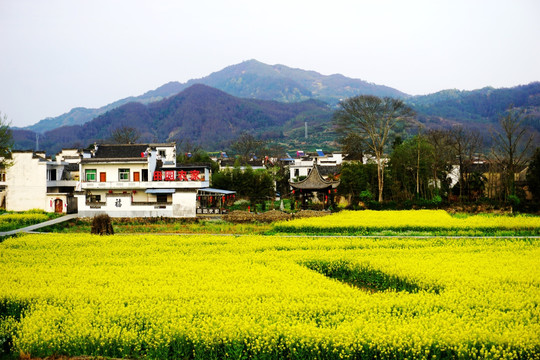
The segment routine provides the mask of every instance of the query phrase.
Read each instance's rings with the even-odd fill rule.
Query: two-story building
[[[5,208],[9,211],[24,211],[32,209],[42,209],[48,212],[68,213],[77,211],[77,203],[73,193],[78,181],[76,176],[78,172],[78,166],[75,162],[69,163],[63,158],[62,153],[58,154],[54,160],[43,152],[25,151],[13,151],[12,156],[5,170]],[[75,151],[73,156],[77,158],[81,154]]]
[[[163,144],[154,144],[96,145],[90,157],[81,159],[79,172],[81,177],[77,192],[79,216],[88,217],[104,212],[113,217],[195,217],[197,213],[197,194],[200,189],[208,188],[210,176],[210,167],[206,165],[176,166],[176,147],[173,142]]]

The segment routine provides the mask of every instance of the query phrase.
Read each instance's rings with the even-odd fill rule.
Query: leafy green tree
[[[367,192],[372,193],[377,191],[377,171],[376,164],[363,164],[360,162],[352,162],[348,163],[343,163],[340,176],[340,184],[337,189],[339,195],[347,197],[349,204],[353,205],[357,204],[361,199],[363,202],[362,193]]]
[[[384,160],[384,152],[392,131],[399,123],[411,121],[414,116],[413,110],[400,100],[387,97],[383,98],[369,95],[362,95],[353,97],[340,102],[338,110],[334,113],[334,121],[337,133],[343,138],[355,134],[364,141],[365,146],[375,157],[377,165],[378,185],[378,201],[383,202],[385,158]]]
[[[228,169],[212,173],[212,187],[222,189],[229,190],[233,190],[234,188],[233,181],[233,177],[232,170]]]
[[[248,195],[251,201],[253,207],[256,208],[256,204],[263,203],[263,210],[265,210],[264,206],[266,199],[273,199],[274,195],[274,183],[270,174],[265,170],[256,170],[252,178],[252,183],[249,188]]]
[[[202,149],[199,149],[194,152],[182,152],[177,155],[177,164],[203,164],[210,165],[213,175],[219,171],[219,164],[211,159],[210,155]]]
[[[213,186],[218,188],[236,191],[238,196],[250,198],[253,207],[269,198],[272,198],[274,194],[274,183],[271,176],[267,170],[258,170],[254,171],[249,165],[244,171],[239,166],[235,166],[232,170],[227,169],[213,174],[212,179]]]
[[[342,152],[348,155],[346,156],[350,159],[358,160],[362,160],[365,149],[365,145],[363,139],[356,133],[349,133],[341,140],[342,144]]]
[[[393,188],[394,196],[399,199],[406,199],[410,200],[415,197],[429,198],[431,194],[429,191],[429,185],[433,183],[432,169],[433,167],[433,147],[428,141],[426,136],[418,135],[395,147],[391,155],[389,165],[392,180],[394,181]]]

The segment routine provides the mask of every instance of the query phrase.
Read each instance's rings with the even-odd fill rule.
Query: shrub
[[[114,233],[110,217],[106,214],[102,214],[94,217],[93,219],[91,232],[92,234],[107,235],[113,235]]]

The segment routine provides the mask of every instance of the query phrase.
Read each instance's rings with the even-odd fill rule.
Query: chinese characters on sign
[[[204,175],[198,170],[192,170],[187,172],[183,170],[177,170],[179,171],[171,170],[165,170],[163,171],[155,171],[153,174],[153,181],[204,181]]]
[[[115,206],[117,207],[121,207],[122,206],[121,201],[120,197],[119,199],[118,197],[115,202]]]

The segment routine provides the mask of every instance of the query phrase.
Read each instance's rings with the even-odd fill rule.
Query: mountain
[[[69,111],[69,112],[53,118],[52,117],[44,119],[33,125],[25,127],[24,129],[40,133],[43,133],[49,130],[64,126],[77,125],[81,125],[97,117],[98,116],[118,107],[131,102],[136,102],[146,104],[163,99],[166,96],[159,96],[155,95],[150,92],[149,92],[137,97],[130,97],[122,99],[97,109],[90,109],[82,107],[75,108]],[[166,95],[169,96],[173,94],[173,93]]]
[[[325,102],[310,100],[294,103],[285,103],[263,100],[238,98],[206,85],[196,84],[173,96],[160,101],[147,104],[131,102],[111,110],[82,125],[63,126],[46,132],[39,137],[40,150],[45,150],[48,154],[58,152],[61,148],[72,147],[85,147],[95,141],[108,141],[113,130],[123,126],[133,127],[140,131],[142,142],[187,141],[208,150],[217,150],[225,148],[244,131],[252,132],[265,139],[286,140],[288,134],[303,133],[304,121],[309,120],[314,129],[321,124],[329,124],[333,111]],[[22,149],[22,145],[35,144],[35,133],[27,130],[13,130],[16,148]],[[317,131],[319,138],[325,131],[320,126]]]
[[[108,111],[130,102],[137,102],[145,104],[161,100],[174,95],[195,84],[204,84],[218,89],[237,97],[286,102],[297,102],[312,99],[320,100],[334,105],[341,99],[361,94],[365,94],[403,98],[408,96],[395,89],[385,86],[372,84],[362,80],[349,78],[338,74],[326,76],[316,72],[290,68],[283,65],[268,65],[255,60],[249,60],[223,69],[200,79],[190,80],[186,83],[172,82],[165,84],[140,96],[125,98],[97,109],[76,108],[67,113],[57,117],[45,119],[24,129],[42,133],[61,126],[81,125]]]
[[[253,98],[286,102],[295,102],[312,98],[332,104],[336,104],[342,99],[352,96],[365,94],[403,98],[409,96],[391,87],[373,84],[362,80],[348,78],[340,74],[328,75],[322,75],[317,72],[291,68],[283,65],[268,65],[255,60],[250,60],[226,68],[201,79],[190,81],[186,84],[202,83],[219,89],[235,96],[246,98]]]
[[[511,105],[518,111],[523,111],[526,118],[524,125],[529,126],[536,132],[540,132],[540,82],[534,82],[529,84],[508,88],[495,89],[490,87],[471,91],[447,90],[428,95],[410,97],[404,101],[417,112],[419,121],[430,127],[447,127],[454,124],[461,124],[467,127],[472,127],[484,131],[493,126],[497,126],[498,120]]]

